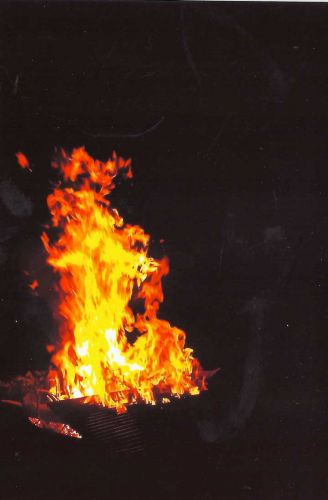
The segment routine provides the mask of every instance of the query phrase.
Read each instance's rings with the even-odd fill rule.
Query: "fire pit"
[[[57,275],[56,289],[59,299],[56,315],[60,318],[60,334],[54,345],[48,345],[47,349],[52,355],[48,374],[18,378],[23,386],[22,402],[11,402],[23,405],[33,425],[72,437],[105,444],[113,454],[143,452],[172,440],[177,436],[186,436],[189,441],[195,432],[191,415],[194,400],[206,387],[206,379],[214,372],[204,372],[192,349],[185,346],[186,333],[158,316],[160,304],[163,300],[162,279],[170,270],[166,255],[157,261],[148,255],[150,238],[141,227],[126,224],[107,198],[115,188],[114,179],[122,173],[129,180],[132,176],[131,161],[118,157],[115,152],[106,162],[93,159],[83,148],[73,149],[71,155],[62,150],[52,165],[61,172],[62,178],[47,199],[52,221],[40,238],[48,255],[47,261]],[[26,170],[30,163],[23,153],[17,153],[19,165]],[[37,293],[39,282],[35,278],[30,285],[32,293]]]
[[[131,405],[125,413],[117,414],[116,410],[99,405],[87,403],[79,399],[54,402],[49,404],[50,409],[58,416],[60,420],[67,423],[79,433],[86,441],[101,444],[107,447],[111,455],[120,454],[149,453],[177,440],[182,444],[197,438],[196,421],[194,417],[195,398],[185,397],[180,399],[176,399],[169,404],[149,405],[145,404]]]
[[[119,414],[115,408],[109,408],[91,401],[87,398],[82,398],[59,400],[44,390],[34,388],[40,378],[39,372],[39,378],[33,377],[31,373],[24,377],[19,377],[1,396],[14,397],[18,399],[0,399],[1,403],[13,406],[21,411],[31,423],[40,429],[57,433],[69,438],[82,439],[86,445],[97,445],[108,452],[109,456],[140,454],[146,455],[160,449],[164,450],[173,443],[183,447],[191,444],[198,439],[198,429],[197,424],[201,410],[204,406],[204,399],[208,397],[206,391],[195,398],[187,395],[180,398],[171,398],[170,403],[159,402],[155,404],[140,403],[128,406],[125,412]]]

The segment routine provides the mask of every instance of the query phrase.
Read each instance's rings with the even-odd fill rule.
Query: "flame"
[[[168,403],[170,396],[194,395],[206,388],[204,373],[191,348],[185,347],[185,333],[157,316],[160,304],[163,300],[162,279],[169,271],[168,259],[155,260],[148,255],[150,237],[140,226],[126,224],[107,198],[115,187],[114,178],[121,173],[128,178],[132,178],[131,161],[118,157],[115,152],[106,163],[94,159],[81,147],[69,155],[62,149],[59,160],[52,165],[60,170],[63,180],[46,199],[48,204],[56,234],[55,238],[50,238],[51,228],[44,232],[41,239],[48,254],[47,261],[59,276],[58,288],[60,300],[61,336],[52,359],[53,368],[49,373],[50,391],[61,399],[70,398],[91,397],[106,406],[114,407],[119,411],[125,411],[127,405],[139,402],[154,404],[160,400]],[[132,308],[135,299],[143,303],[143,312],[134,314]],[[128,341],[129,331],[137,337],[134,343]]]

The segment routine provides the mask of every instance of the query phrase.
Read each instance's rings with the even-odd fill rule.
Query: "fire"
[[[159,401],[169,402],[171,396],[194,395],[206,388],[205,375],[191,348],[185,347],[186,334],[158,316],[159,305],[163,300],[162,279],[169,271],[168,258],[157,260],[148,255],[150,237],[140,226],[126,224],[116,209],[112,207],[108,197],[115,187],[114,180],[120,174],[128,178],[132,178],[131,161],[119,157],[114,153],[106,163],[93,159],[82,147],[69,154],[61,150],[60,159],[52,165],[61,171],[63,179],[48,197],[47,202],[52,218],[53,227],[42,234],[42,241],[48,254],[47,260],[59,277],[58,289],[60,301],[58,313],[61,319],[61,335],[52,357],[53,368],[49,372],[50,392],[62,399],[69,398],[91,397],[102,404],[124,412],[127,405],[140,402],[155,404]],[[135,314],[132,307],[136,300],[143,305],[143,311]],[[133,343],[128,340],[132,331],[136,339]]]

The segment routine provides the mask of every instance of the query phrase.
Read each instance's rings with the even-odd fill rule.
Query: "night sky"
[[[257,3],[19,2],[0,3],[0,166],[0,379],[4,380],[31,370],[48,368],[49,356],[44,347],[56,338],[57,325],[53,317],[55,277],[46,265],[40,236],[49,219],[46,199],[58,177],[50,162],[56,147],[72,148],[83,145],[91,155],[105,161],[113,151],[132,160],[134,180],[119,182],[112,201],[127,222],[138,224],[152,235],[151,255],[169,255],[171,272],[164,280],[165,301],[159,315],[187,332],[187,342],[206,369],[221,368],[210,384],[206,406],[199,417],[200,443],[191,464],[181,459],[179,474],[173,464],[160,463],[161,474],[153,470],[150,489],[146,493],[134,466],[133,484],[120,496],[118,486],[123,473],[117,463],[111,489],[104,486],[99,467],[90,470],[90,481],[85,480],[80,452],[60,441],[33,433],[1,407],[0,426],[4,441],[1,462],[6,474],[4,500],[48,498],[152,498],[209,500],[247,498],[326,500],[324,485],[323,446],[327,414],[324,392],[327,342],[328,181],[328,7],[324,4],[261,4]],[[73,473],[74,485],[67,489],[68,475],[50,491],[48,477],[72,452],[80,465]],[[17,167],[15,152],[23,151],[30,160],[32,173]],[[36,278],[40,281],[39,296],[33,295],[27,285]],[[192,486],[186,479],[192,469],[195,478]]]

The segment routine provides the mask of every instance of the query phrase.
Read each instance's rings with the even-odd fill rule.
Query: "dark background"
[[[42,225],[48,222],[46,198],[57,175],[49,165],[55,145],[70,149],[83,144],[91,155],[106,160],[114,149],[124,157],[133,157],[134,180],[120,184],[112,197],[126,221],[140,224],[153,236],[152,255],[168,254],[172,270],[164,282],[166,298],[160,314],[187,332],[187,341],[205,368],[222,368],[210,383],[206,403],[198,414],[199,443],[190,450],[176,452],[174,441],[170,453],[159,454],[156,461],[108,462],[99,450],[90,450],[33,429],[12,411],[0,410],[2,499],[123,498],[258,499],[327,499],[324,453],[327,413],[324,389],[326,385],[328,218],[327,212],[328,94],[328,7],[324,4],[208,3],[10,2],[0,4],[0,96],[1,100],[0,181],[0,379],[7,379],[31,369],[47,369],[49,359],[44,347],[57,335],[52,314],[53,282],[40,241]],[[31,161],[32,174],[17,167],[15,152],[23,151]],[[25,270],[40,281],[39,297],[30,293]]]

